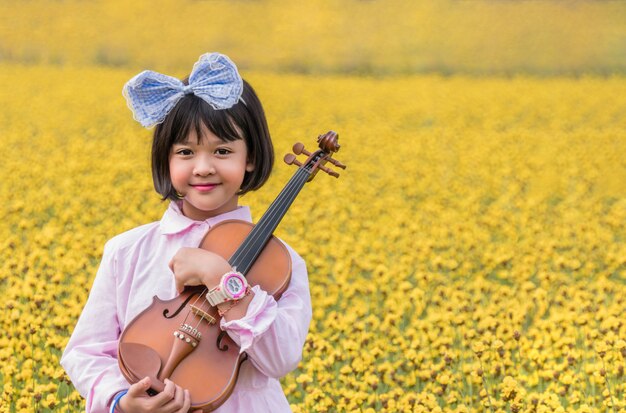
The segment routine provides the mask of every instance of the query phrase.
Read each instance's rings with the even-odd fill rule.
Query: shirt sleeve
[[[302,357],[302,352],[312,315],[308,278],[305,262],[296,254],[292,252],[292,260],[293,266],[290,284],[278,301],[257,286],[253,287],[254,296],[250,303],[245,316],[241,319],[228,321],[222,318],[220,325],[239,346],[241,352],[246,352],[250,360],[260,372],[269,377],[279,378],[284,376],[296,368]]]
[[[102,260],[90,292],[89,297],[61,359],[61,364],[71,379],[75,387],[86,400],[86,413],[103,413],[108,411],[108,405],[112,397],[118,392],[130,386],[119,369],[117,357],[117,349],[120,330],[116,308],[116,291],[115,262],[109,241],[105,247]]]

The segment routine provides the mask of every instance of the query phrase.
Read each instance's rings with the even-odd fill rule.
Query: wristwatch
[[[206,296],[207,301],[213,306],[230,301],[238,300],[244,297],[249,289],[249,285],[245,277],[241,273],[234,271],[228,272],[223,275],[218,285],[209,290]]]

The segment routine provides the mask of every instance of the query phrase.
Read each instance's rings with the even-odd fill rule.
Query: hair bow
[[[150,127],[162,122],[173,107],[188,93],[192,93],[205,101],[217,110],[230,108],[238,102],[243,92],[243,82],[234,63],[227,56],[217,53],[208,53],[201,56],[199,60],[194,65],[189,78],[189,85],[185,85],[179,79],[148,70],[141,72],[126,83],[123,89],[123,95],[136,120],[146,127]]]

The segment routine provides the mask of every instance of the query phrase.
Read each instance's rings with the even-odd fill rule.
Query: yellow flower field
[[[626,412],[626,288],[626,78],[483,78],[420,76],[384,78],[282,75],[244,71],[264,102],[279,159],[298,140],[311,149],[318,134],[330,129],[338,131],[342,147],[336,158],[349,165],[338,180],[322,174],[307,185],[280,227],[277,234],[299,251],[308,262],[314,314],[301,365],[282,381],[294,412]],[[0,412],[80,412],[85,405],[59,366],[59,358],[86,299],[106,239],[125,230],[160,218],[165,208],[152,188],[149,166],[150,133],[135,123],[120,93],[122,86],[136,71],[118,68],[1,65],[0,82],[11,90],[0,94],[0,134],[5,155],[0,165],[0,192],[5,201],[0,209],[0,291],[3,296],[0,343]],[[241,200],[252,207],[256,221],[293,172],[294,168],[278,162],[269,184]]]

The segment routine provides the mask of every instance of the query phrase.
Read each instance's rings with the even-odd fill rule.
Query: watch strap
[[[221,283],[217,286],[208,291],[206,295],[206,299],[212,306],[216,306],[216,305],[230,300],[228,300],[229,297],[222,291],[221,287]]]
[[[245,288],[249,288],[247,281],[244,276],[240,273],[233,271],[229,271],[222,276],[218,285],[212,288],[208,291],[206,295],[206,299],[212,306],[216,306],[219,304],[230,301],[237,301],[237,299],[233,299],[228,293],[224,291],[226,278],[233,275],[237,275],[241,279],[243,283]],[[242,295],[239,299],[244,297]]]

